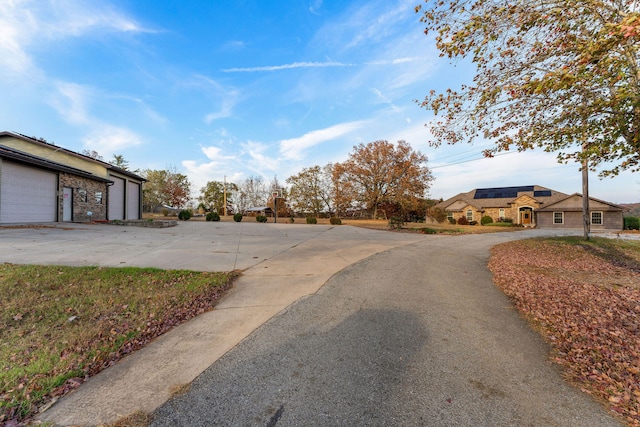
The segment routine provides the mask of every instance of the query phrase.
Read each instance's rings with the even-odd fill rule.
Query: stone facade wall
[[[65,173],[60,173],[59,178],[59,190],[61,195],[64,187],[69,187],[73,189],[72,212],[72,222],[79,222],[102,221],[107,219],[107,187],[106,183]],[[63,219],[63,197],[59,197],[58,209],[59,211],[59,218]],[[86,213],[92,212],[91,217]]]

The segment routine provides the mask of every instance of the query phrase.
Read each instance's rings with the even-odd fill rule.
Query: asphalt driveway
[[[316,293],[294,304],[262,326],[198,377],[185,395],[175,397],[155,412],[153,426],[384,426],[615,426],[621,424],[587,395],[563,381],[559,370],[548,361],[549,348],[518,314],[508,299],[494,286],[486,266],[489,246],[512,239],[542,233],[533,232],[450,237],[431,236],[419,242],[387,250],[349,266],[335,275]]]

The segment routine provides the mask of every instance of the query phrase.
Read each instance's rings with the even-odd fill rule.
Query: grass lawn
[[[206,273],[187,271],[170,271],[147,268],[67,267],[1,264],[0,269],[0,392],[0,425],[8,420],[29,417],[54,399],[79,386],[86,378],[109,366],[128,353],[142,347],[149,341],[174,326],[211,308],[230,285],[235,273]]]

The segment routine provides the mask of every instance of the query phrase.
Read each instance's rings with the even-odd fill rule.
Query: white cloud
[[[278,169],[278,160],[265,154],[264,153],[270,149],[268,145],[258,142],[252,141],[248,141],[243,144],[243,149],[250,159],[247,163],[250,168],[264,176],[268,176],[264,170],[268,170],[275,173]]]
[[[108,158],[113,154],[124,149],[142,144],[141,138],[131,130],[124,128],[104,124],[100,126],[84,138],[84,148],[94,150],[100,153],[103,157]]]
[[[90,95],[91,91],[88,87],[73,83],[59,81],[54,84],[57,91],[53,96],[50,103],[57,112],[61,116],[69,123],[75,125],[87,125],[91,122],[87,109],[87,99]]]
[[[309,10],[312,14],[317,15],[319,14],[319,10],[322,6],[323,2],[322,0],[311,0],[309,7]]]
[[[339,137],[354,131],[363,127],[367,124],[367,121],[354,121],[336,125],[323,129],[311,131],[300,137],[280,141],[280,153],[285,159],[296,160],[301,160],[304,151],[314,146]]]
[[[19,0],[0,2],[0,68],[4,68],[7,71],[18,74],[26,70],[32,66],[32,61],[25,48],[33,36],[33,32],[37,30],[37,25],[33,16],[29,10],[23,7],[27,2]]]
[[[84,2],[72,0],[62,0],[47,2],[36,0],[5,0],[0,3],[0,69],[14,73],[20,73],[37,66],[32,59],[29,51],[30,47],[36,45],[40,47],[49,41],[70,37],[81,37],[91,33],[108,32],[139,33],[156,31],[144,27],[140,23],[101,1]]]

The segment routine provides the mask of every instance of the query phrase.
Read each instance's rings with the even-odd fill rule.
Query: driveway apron
[[[622,425],[599,404],[563,380],[560,370],[548,360],[549,347],[515,311],[512,304],[492,283],[492,277],[486,266],[491,245],[519,238],[545,234],[535,230],[529,232],[458,236],[430,236],[419,242],[386,250],[347,267],[336,274],[319,290],[291,305],[263,325],[211,366],[194,381],[186,393],[175,397],[154,412],[153,426],[342,426],[348,425],[465,426],[610,426]]]

